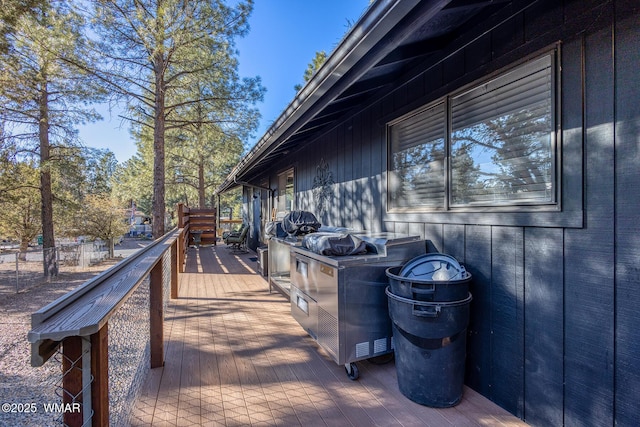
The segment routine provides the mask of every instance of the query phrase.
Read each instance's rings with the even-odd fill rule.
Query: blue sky
[[[353,25],[369,5],[369,0],[255,0],[253,13],[250,18],[250,32],[246,37],[236,40],[239,56],[239,72],[241,77],[260,76],[267,90],[263,102],[257,105],[262,115],[259,129],[251,140],[247,141],[249,147],[253,146],[294,97],[296,84],[302,84],[304,71],[316,52],[323,50],[330,53],[337,45],[349,28],[349,24]],[[130,138],[127,123],[122,123],[115,112],[109,113],[107,108],[100,106],[98,109],[105,119],[100,122],[80,127],[80,137],[86,146],[98,148],[107,148],[115,154],[119,162],[124,162],[136,153],[135,143]]]

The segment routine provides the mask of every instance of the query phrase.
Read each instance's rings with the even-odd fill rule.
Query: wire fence
[[[30,288],[41,284],[53,278],[62,273],[68,272],[72,273],[86,271],[91,267],[105,260],[108,255],[106,243],[101,241],[70,244],[44,250],[32,250],[25,252],[16,252],[0,253],[0,294],[18,293]],[[49,277],[44,276],[44,261],[50,257],[54,260],[49,269]]]
[[[108,336],[109,426],[128,427],[131,414],[149,371],[150,343],[149,338],[150,286],[148,276],[109,321]],[[82,351],[73,360],[64,355],[62,345],[56,353],[42,368],[47,368],[47,384],[53,384],[53,388],[48,387],[34,392],[37,397],[36,401],[47,402],[47,410],[32,414],[29,420],[37,425],[47,426],[66,425],[63,420],[64,412],[73,412],[77,407],[79,416],[83,416],[80,422],[83,426],[92,425],[94,412],[89,402],[91,385],[94,379],[84,367],[91,365],[91,341],[86,337],[82,337]],[[78,370],[83,379],[77,390],[69,391],[63,387],[65,375],[75,375]],[[165,288],[169,288],[171,278],[165,277]],[[56,394],[51,396],[51,389]],[[78,410],[83,408],[83,413]]]
[[[23,400],[30,402],[35,402],[33,411],[23,411],[12,418],[7,414],[4,420],[0,414],[0,427],[9,426],[63,426],[68,424],[87,426],[92,425],[95,413],[91,403],[91,389],[95,379],[88,368],[92,363],[91,347],[92,343],[89,337],[79,337],[82,343],[81,350],[71,355],[64,352],[65,341],[58,348],[53,356],[42,366],[38,368],[38,383],[31,381],[25,383],[16,378],[16,384],[10,384],[11,388],[26,387],[29,398]],[[108,325],[108,378],[109,426],[118,427],[129,426],[132,413],[150,369],[150,278],[148,274],[136,289],[118,309],[110,319]],[[167,309],[171,291],[171,278],[172,264],[170,250],[162,256],[163,270],[163,280],[162,299],[163,311]],[[65,388],[64,383],[67,376],[81,377],[80,383],[74,383],[74,389]],[[77,419],[65,420],[65,414],[78,415]],[[6,397],[15,393],[6,389]]]
[[[62,381],[63,377],[62,364],[62,353],[57,353],[51,361],[37,370],[37,381],[34,381],[36,375],[30,375],[24,371],[34,368],[28,367],[28,362],[20,360],[2,360],[2,364],[13,363],[15,373],[4,368],[2,373],[7,375],[0,375],[0,396],[5,404],[10,403],[9,408],[4,408],[0,416],[0,427],[26,427],[30,426],[57,427],[62,425]],[[11,355],[16,355],[11,350],[3,349]]]
[[[150,368],[149,361],[150,357],[149,298],[149,279],[147,278],[109,321],[109,398],[110,418],[109,422],[111,426],[129,426],[129,418],[145,379],[148,375]]]

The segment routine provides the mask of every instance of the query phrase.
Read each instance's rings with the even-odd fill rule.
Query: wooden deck
[[[336,365],[291,316],[288,300],[278,293],[269,293],[267,281],[256,273],[255,253],[235,255],[224,245],[189,249],[186,273],[180,275],[179,299],[170,302],[165,319],[165,366],[151,371],[132,415],[131,426],[325,426],[522,426],[527,425],[467,387],[462,402],[454,408],[436,409],[418,405],[401,394],[397,386],[394,363],[376,364],[366,361],[358,362],[361,377],[356,381],[348,380],[343,366]]]

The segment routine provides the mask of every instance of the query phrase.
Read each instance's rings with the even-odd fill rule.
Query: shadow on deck
[[[256,273],[255,253],[235,254],[223,245],[189,249],[185,273],[179,276],[179,299],[170,301],[165,316],[165,366],[151,371],[131,417],[131,425],[193,426],[210,425],[241,426],[255,425],[308,426],[393,426],[516,426],[527,425],[467,387],[462,402],[454,408],[438,409],[421,406],[409,400],[398,391],[394,363],[376,364],[366,361],[358,362],[361,378],[357,381],[348,380],[343,366],[335,364],[291,316],[289,301],[277,292],[270,293],[267,281]]]

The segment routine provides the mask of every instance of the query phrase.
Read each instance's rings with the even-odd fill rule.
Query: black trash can
[[[466,333],[469,320],[469,306],[472,299],[471,293],[467,293],[467,297],[461,300],[440,302],[414,300],[395,295],[388,286],[386,292],[388,299],[390,317],[392,321],[396,368],[399,388],[404,395],[413,401],[423,405],[435,407],[452,407],[461,401],[463,391],[466,353]]]
[[[457,301],[466,298],[469,291],[469,284],[471,280],[471,274],[453,257],[445,254],[433,253],[419,256],[411,260],[402,266],[389,267],[386,271],[392,293],[402,297],[422,301]]]

